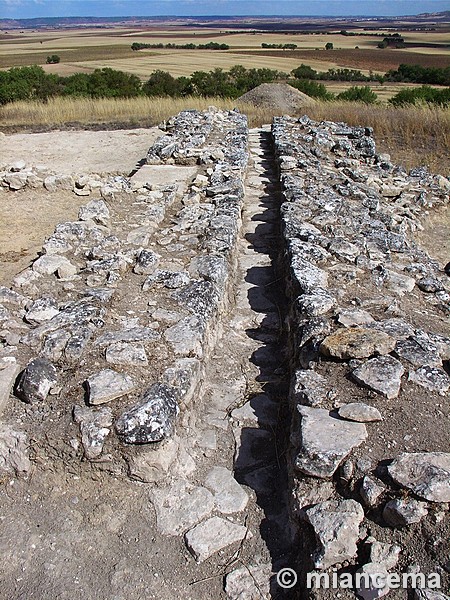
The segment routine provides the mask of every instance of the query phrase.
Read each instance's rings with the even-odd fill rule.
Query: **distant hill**
[[[287,17],[274,15],[269,17],[258,17],[248,16],[244,17],[228,16],[200,17],[179,16],[175,17],[162,16],[158,17],[140,16],[106,17],[46,17],[27,19],[0,19],[0,31],[34,29],[88,27],[106,28],[111,25],[121,25],[126,26],[164,23],[194,24],[198,26],[213,25],[216,26],[232,22],[234,28],[239,21],[243,25],[258,28],[258,23],[263,23],[270,19],[276,19],[278,27],[282,23],[286,24],[290,22],[302,20],[303,24],[308,21],[319,21],[331,23],[335,20],[342,21],[343,17],[310,17],[304,17],[300,15]],[[450,21],[450,11],[431,13],[425,13],[413,16],[385,17],[365,17],[364,20],[383,21],[394,21],[398,20],[407,21],[425,21],[443,22]],[[361,21],[361,16],[345,17],[346,22]]]

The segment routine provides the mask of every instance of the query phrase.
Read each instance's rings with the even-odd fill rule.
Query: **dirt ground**
[[[148,149],[154,141],[162,133],[158,128],[108,131],[53,131],[47,133],[0,135],[0,162],[5,166],[19,160],[24,160],[29,165],[45,165],[49,170],[59,174],[77,175],[95,173],[128,175],[146,155]],[[12,277],[27,266],[35,258],[45,238],[51,235],[57,223],[76,218],[79,207],[87,201],[87,197],[79,197],[70,191],[47,192],[42,188],[21,190],[14,193],[0,189],[0,284],[8,283]]]

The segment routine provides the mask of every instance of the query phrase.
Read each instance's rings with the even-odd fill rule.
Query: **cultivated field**
[[[338,32],[324,34],[248,32],[199,28],[190,28],[161,26],[160,28],[130,29],[113,28],[106,30],[93,29],[26,31],[22,33],[1,33],[0,38],[0,68],[35,64],[44,65],[48,54],[58,54],[62,60],[59,64],[44,66],[48,71],[65,75],[77,72],[88,72],[96,68],[109,67],[135,74],[142,79],[148,78],[151,72],[157,69],[168,71],[175,76],[190,75],[196,70],[210,70],[215,67],[227,69],[238,63],[250,69],[265,67],[289,72],[302,62],[322,71],[338,67],[359,69],[367,73],[371,70],[380,73],[396,68],[401,63],[420,64],[424,66],[443,66],[450,65],[449,31],[445,28],[439,31],[402,32],[405,43],[413,45],[405,49],[378,49],[377,44],[393,30],[367,32],[359,31],[362,35],[343,36]],[[226,51],[148,49],[135,52],[131,51],[131,44],[136,41],[152,44],[179,44],[215,42],[228,44],[230,49]],[[261,44],[296,44],[298,48],[294,51],[284,50],[262,49]],[[334,47],[333,51],[325,51],[324,46],[331,41]],[[431,48],[420,45],[431,44],[438,46]]]

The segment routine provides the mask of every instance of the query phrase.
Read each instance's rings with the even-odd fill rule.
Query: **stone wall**
[[[404,551],[401,567],[407,567],[408,550],[398,545],[402,529],[420,521],[429,511],[437,525],[429,539],[439,538],[439,524],[450,499],[450,458],[445,430],[430,440],[426,414],[417,418],[413,411],[428,398],[428,406],[438,410],[449,390],[448,363],[450,356],[450,339],[443,334],[450,307],[448,279],[437,263],[411,241],[427,208],[448,204],[449,181],[419,168],[408,173],[391,163],[388,155],[377,155],[371,129],[340,124],[282,117],[274,119],[272,131],[284,198],[281,213],[285,250],[285,279],[290,308],[287,318],[292,376],[289,401],[292,416],[290,459],[291,511],[299,529],[298,567],[302,573],[303,597],[334,597],[334,591],[306,590],[306,572],[353,572],[357,567],[368,573],[384,573],[396,567],[400,553]],[[363,598],[375,598],[387,590],[358,590]],[[417,452],[418,447],[437,447],[441,452]],[[421,440],[415,433],[423,427],[426,438]],[[442,564],[436,563],[436,569],[445,575]]]

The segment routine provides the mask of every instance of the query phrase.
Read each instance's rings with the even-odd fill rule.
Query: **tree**
[[[334,46],[332,42],[327,42],[325,46],[325,49],[328,50],[333,50]]]
[[[154,71],[143,87],[143,92],[149,96],[170,96],[172,97],[179,96],[181,92],[178,80],[169,73],[161,70]]]
[[[309,66],[302,63],[300,66],[292,71],[292,75],[297,79],[309,79],[309,80],[318,78],[317,77],[317,73],[314,69]]]
[[[60,62],[60,58],[58,55],[54,54],[55,55],[47,56],[46,63],[49,64],[56,64]]]

